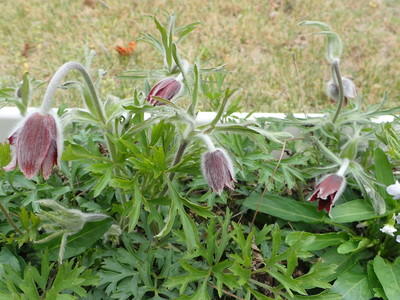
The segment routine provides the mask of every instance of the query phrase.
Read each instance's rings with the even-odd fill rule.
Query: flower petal
[[[4,168],[3,166],[3,170],[7,171],[11,171],[15,169],[17,165],[17,157],[15,151],[15,149],[13,149],[12,152],[12,158],[8,165],[7,164]]]
[[[400,198],[400,184],[397,180],[396,183],[391,185],[387,186],[386,190],[388,194],[392,196],[396,199],[398,199],[399,196]]]
[[[331,195],[339,191],[344,181],[344,178],[340,176],[335,174],[331,174],[326,177],[318,184],[319,192],[318,197],[322,199],[327,199],[329,195]]]
[[[202,169],[204,176],[207,180],[208,184],[213,190],[216,193],[220,194],[225,187],[232,189],[234,189],[234,184],[235,180],[233,176],[233,167],[229,157],[223,149],[216,149],[215,151],[204,153],[202,160]]]
[[[19,166],[21,170],[27,178],[31,178],[37,174],[40,169],[44,159],[47,154],[52,141],[52,137],[54,136],[52,128],[55,128],[55,122],[53,117],[49,115],[43,115],[40,113],[34,113],[25,122],[19,133],[16,146],[16,152]]]
[[[161,105],[165,104],[154,99],[153,96],[155,96],[170,100],[176,96],[179,92],[181,89],[182,85],[179,81],[174,78],[165,78],[160,81],[154,85],[152,89],[150,91],[146,99],[149,103],[155,106],[157,105]]]
[[[41,169],[44,179],[48,179],[50,176],[52,172],[53,166],[57,164],[57,145],[55,141],[53,141],[50,146],[47,154],[43,161],[43,163]]]
[[[329,213],[330,210],[332,205],[332,200],[330,196],[329,199],[325,200],[321,199],[319,199],[318,204],[318,210],[320,210],[320,211],[324,209]]]

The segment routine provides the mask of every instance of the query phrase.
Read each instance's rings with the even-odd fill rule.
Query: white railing
[[[5,107],[0,110],[0,142],[4,142],[12,132],[22,118],[19,111],[16,107]],[[284,119],[287,115],[283,113],[253,113],[247,120],[252,120],[263,117],[271,117]],[[201,124],[209,122],[215,117],[216,113],[214,112],[199,112],[197,116],[196,121]],[[297,118],[307,118],[320,117],[324,114],[313,113],[307,114],[301,113],[297,113],[293,115]],[[389,115],[385,116],[381,116],[372,120],[377,123],[388,122],[393,121],[394,117]],[[243,119],[247,117],[249,113],[235,113],[232,115],[240,119]],[[37,110],[34,108],[31,108],[27,111],[30,112]]]

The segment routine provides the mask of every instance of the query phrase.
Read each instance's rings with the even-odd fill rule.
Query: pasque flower
[[[324,209],[329,213],[332,207],[336,201],[340,196],[344,190],[346,185],[346,180],[344,176],[349,164],[349,162],[346,158],[339,170],[336,174],[330,174],[322,178],[316,186],[314,191],[308,201],[318,201],[318,210],[322,210]]]
[[[12,149],[12,161],[3,169],[7,171],[15,170],[17,164],[26,177],[30,179],[40,171],[45,179],[49,179],[54,165],[58,165],[62,150],[62,138],[60,129],[58,122],[54,116],[48,113],[35,112],[26,118],[16,130],[8,139]]]
[[[209,186],[213,189],[214,192],[220,194],[225,186],[233,190],[235,181],[232,162],[227,154],[224,149],[218,148],[213,151],[207,152],[203,154],[202,161],[202,168],[203,174],[207,181]]]
[[[170,101],[177,96],[180,92],[182,88],[182,84],[181,81],[171,77],[167,78],[165,78],[160,81],[153,86],[148,95],[146,99],[151,105],[155,106],[164,105],[164,104],[153,97],[157,97],[165,99]]]
[[[231,160],[229,156],[224,149],[220,148],[216,148],[208,135],[202,134],[198,136],[204,141],[208,148],[208,152],[203,154],[201,163],[203,175],[207,181],[208,185],[212,188],[212,190],[220,195],[224,188],[227,187],[233,190],[234,188],[234,182],[236,182],[234,175],[233,165]]]
[[[344,97],[346,104],[349,98],[350,99],[354,99],[357,95],[357,93],[355,85],[352,80],[346,77],[342,77],[343,89]],[[338,83],[333,80],[330,80],[327,84],[326,88],[326,92],[329,98],[335,101],[339,101],[339,88]]]

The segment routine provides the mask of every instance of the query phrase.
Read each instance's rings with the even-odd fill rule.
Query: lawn
[[[139,41],[133,55],[127,59],[121,59],[113,47],[137,40],[142,32],[155,32],[152,20],[145,16],[156,15],[163,21],[167,13],[176,12],[179,25],[198,21],[202,24],[180,46],[189,61],[200,61],[203,66],[226,64],[227,76],[225,85],[241,89],[242,111],[254,110],[280,112],[296,111],[315,112],[331,105],[324,93],[324,83],[330,76],[328,65],[323,58],[323,39],[312,29],[298,26],[298,22],[307,19],[319,20],[329,23],[342,38],[345,46],[342,67],[343,74],[352,77],[366,103],[377,103],[386,91],[392,104],[399,99],[400,77],[398,73],[400,66],[399,38],[400,24],[400,5],[396,0],[354,1],[291,1],[287,0],[277,1],[234,0],[224,1],[163,1],[73,0],[43,1],[3,0],[1,5],[0,34],[2,45],[0,49],[0,85],[15,85],[26,71],[38,80],[48,80],[59,65],[70,60],[83,61],[85,48],[94,49],[97,55],[93,62],[92,71],[102,68],[108,71],[102,87],[104,94],[112,93],[120,97],[130,97],[135,86],[143,88],[143,81],[121,80],[117,78],[123,71],[140,68],[147,69],[158,66],[162,63],[148,45]],[[35,94],[34,102],[39,103],[44,89]],[[58,102],[77,101],[66,96]],[[208,109],[207,104],[202,103],[203,109]]]

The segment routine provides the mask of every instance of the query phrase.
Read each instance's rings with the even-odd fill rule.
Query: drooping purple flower
[[[181,90],[182,86],[182,83],[174,78],[170,77],[171,78],[167,78],[163,79],[154,85],[150,91],[146,99],[151,105],[156,106],[163,105],[166,103],[163,103],[153,98],[154,96],[162,98],[170,101],[175,97],[178,95]]]
[[[234,182],[236,182],[234,176],[233,165],[230,158],[227,154],[224,149],[218,148],[213,151],[206,152],[202,157],[202,171],[204,176],[212,190],[218,194],[219,194],[223,191],[224,187],[228,187],[230,189],[234,190]]]
[[[54,165],[58,165],[62,150],[62,137],[58,123],[54,116],[37,112],[32,114],[23,121],[20,126],[8,139],[12,149],[12,159],[10,163],[4,167],[4,171],[10,171],[15,169],[17,165],[26,177],[30,179],[40,171],[46,180],[50,177]]]
[[[329,213],[333,205],[343,192],[346,185],[345,177],[337,174],[331,174],[324,177],[316,186],[314,192],[311,196],[308,201],[318,201],[318,210],[322,210],[325,209]]]
[[[352,80],[346,77],[342,77],[342,80],[344,96],[345,103],[347,104],[348,100],[356,98],[357,94],[356,86]],[[327,94],[329,98],[336,102],[340,101],[339,100],[339,87],[338,83],[333,80],[331,80],[327,83],[326,88],[326,94]]]

